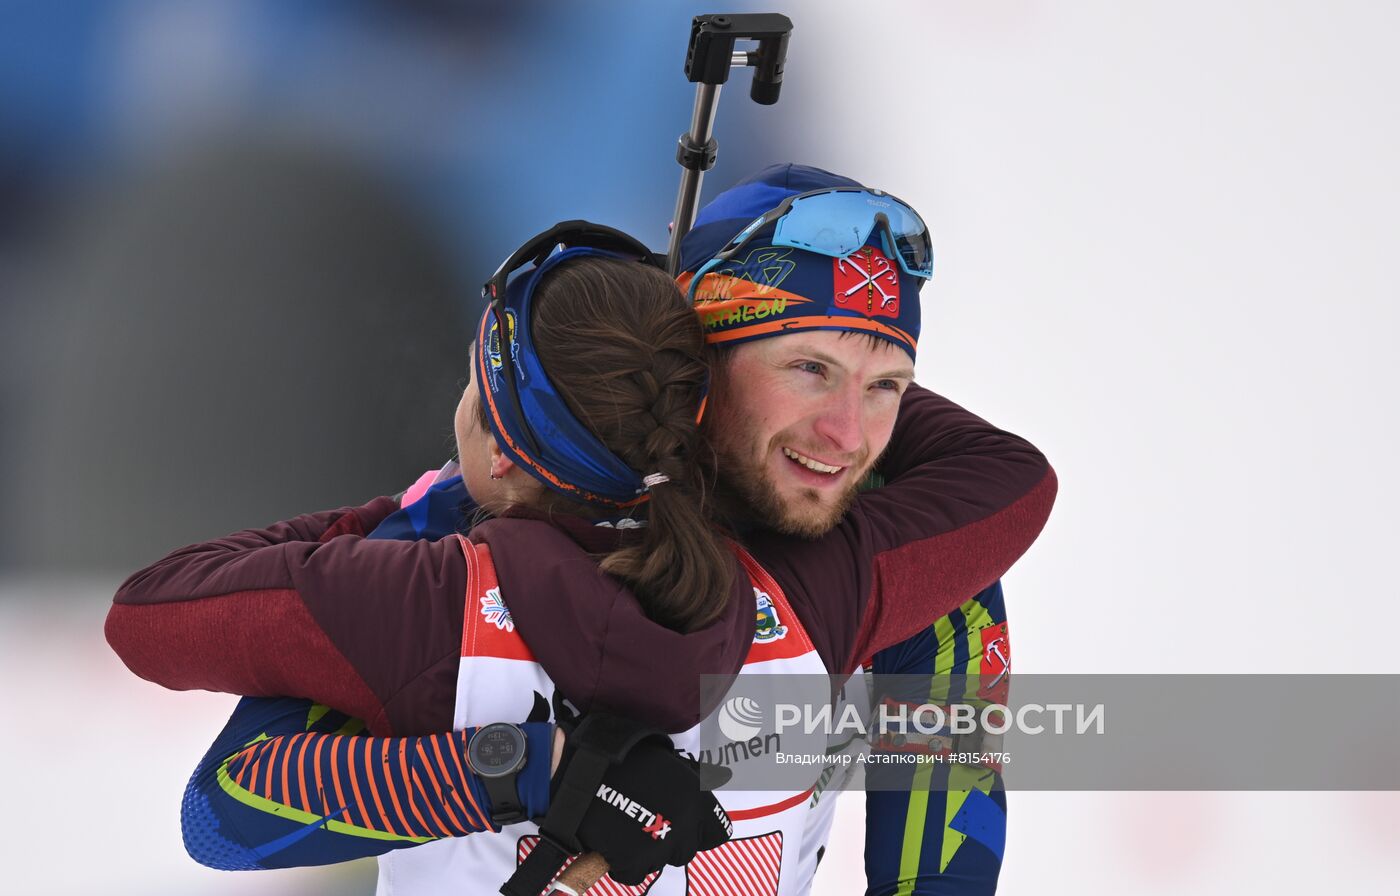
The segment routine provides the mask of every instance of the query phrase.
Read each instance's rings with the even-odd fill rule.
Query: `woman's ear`
[[[517,465],[502,451],[495,439],[491,439],[489,448],[490,456],[489,474],[491,479],[496,480],[503,479],[506,474]]]

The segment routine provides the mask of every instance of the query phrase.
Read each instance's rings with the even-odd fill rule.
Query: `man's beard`
[[[836,526],[854,501],[868,467],[858,476],[851,477],[851,483],[834,502],[824,504],[816,490],[799,489],[792,498],[785,498],[766,476],[766,466],[754,464],[755,451],[746,452],[743,461],[731,456],[720,458],[720,468],[723,472],[718,487],[724,503],[737,515],[751,520],[779,533],[809,539],[819,538]]]

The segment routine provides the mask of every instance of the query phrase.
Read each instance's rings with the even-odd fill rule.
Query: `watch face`
[[[495,723],[479,730],[472,738],[469,745],[469,753],[472,764],[478,775],[498,775],[511,772],[523,763],[526,741],[519,729],[514,725]]]

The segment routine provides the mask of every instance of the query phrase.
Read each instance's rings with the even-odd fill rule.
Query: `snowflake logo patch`
[[[491,588],[480,600],[481,609],[480,611],[486,622],[505,632],[510,633],[514,631],[514,625],[509,611],[501,599],[499,588]]]

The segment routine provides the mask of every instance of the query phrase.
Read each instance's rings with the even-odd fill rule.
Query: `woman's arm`
[[[441,839],[492,830],[490,797],[466,760],[466,746],[475,728],[422,737],[375,737],[364,734],[361,722],[301,698],[244,698],[191,777],[182,806],[182,828],[187,851],[199,863],[224,870],[250,870],[336,863]],[[517,778],[517,790],[528,817],[542,816],[547,808],[554,725],[526,722],[527,762]]]

